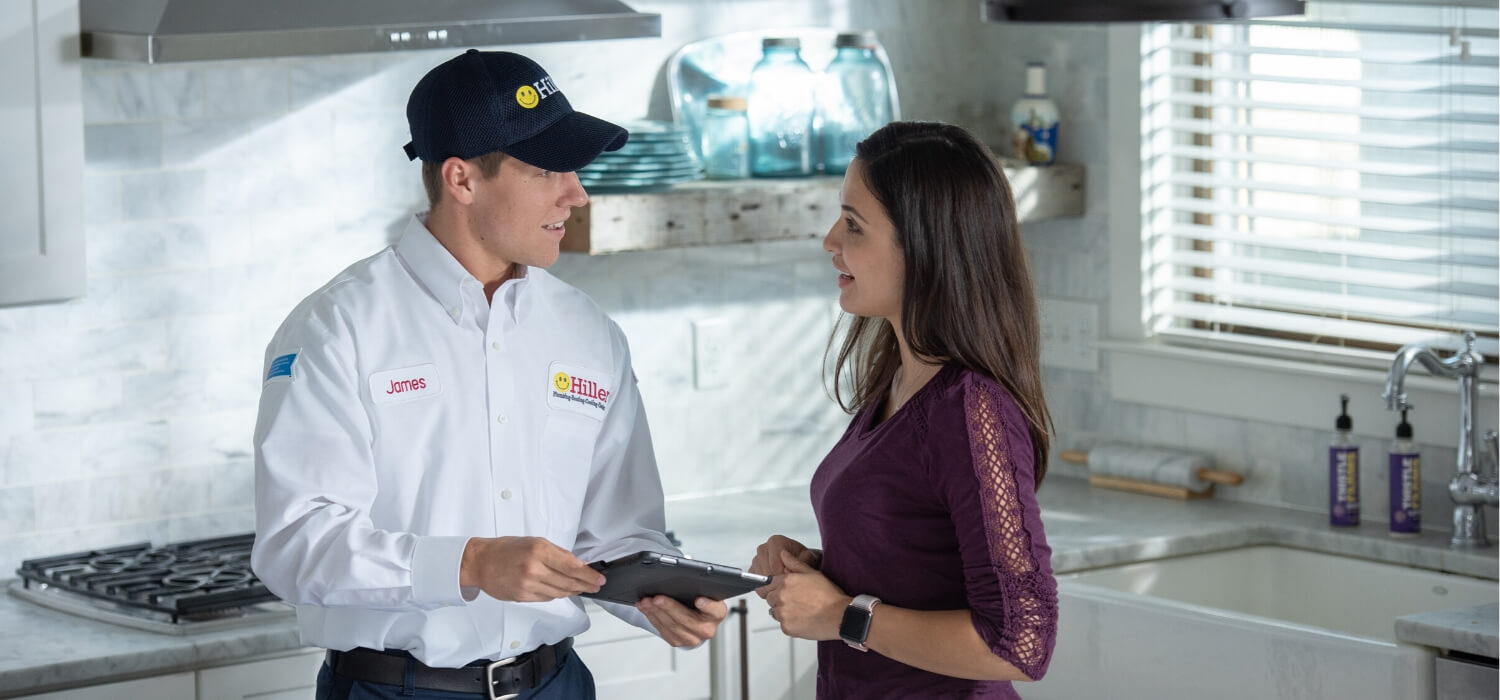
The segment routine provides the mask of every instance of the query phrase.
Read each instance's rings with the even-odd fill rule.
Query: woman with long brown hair
[[[939,123],[895,122],[860,143],[841,190],[841,217],[824,240],[838,275],[841,306],[850,322],[837,358],[834,395],[854,416],[844,435],[819,466],[810,488],[823,546],[818,551],[778,534],[759,547],[749,571],[775,576],[761,592],[787,635],[819,641],[819,698],[1019,697],[1010,682],[1040,679],[1049,662],[1056,631],[1056,588],[1035,494],[1046,472],[1050,420],[1041,386],[1038,309],[1009,186],[990,151],[961,128]]]

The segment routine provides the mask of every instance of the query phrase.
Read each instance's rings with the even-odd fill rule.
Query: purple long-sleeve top
[[[879,402],[859,412],[814,475],[810,490],[823,544],[822,572],[849,595],[871,594],[889,605],[916,610],[969,610],[975,629],[991,651],[1034,680],[1044,675],[1054,645],[1057,626],[1056,586],[1035,494],[1033,450],[1025,417],[1011,395],[994,379],[949,363],[888,420],[874,425]],[[965,680],[931,673],[873,652],[860,652],[837,640],[818,644],[818,698],[1020,698],[1010,682]],[[873,611],[878,628],[880,608]]]

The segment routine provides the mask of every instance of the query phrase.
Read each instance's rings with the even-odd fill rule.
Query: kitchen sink
[[[1383,698],[1420,700],[1433,697],[1433,651],[1395,641],[1394,618],[1411,613],[1492,603],[1497,595],[1497,582],[1280,546],[1263,545],[1108,567],[1059,575],[1060,627],[1052,664],[1044,681],[1027,688],[1027,698],[1109,697],[1113,698],[1211,697],[1220,698]]]
[[[1497,582],[1287,547],[1263,545],[1099,569],[1061,576],[1061,579],[1223,611],[1261,617],[1394,642],[1394,618],[1407,614],[1495,602]]]

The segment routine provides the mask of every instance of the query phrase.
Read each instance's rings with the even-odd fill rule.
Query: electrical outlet
[[[1043,298],[1039,300],[1041,313],[1041,327],[1042,363],[1046,366],[1069,369],[1092,371],[1098,371],[1098,308],[1095,304]]]
[[[730,323],[721,317],[693,321],[694,365],[694,378],[695,388],[699,390],[728,387],[730,374]]]

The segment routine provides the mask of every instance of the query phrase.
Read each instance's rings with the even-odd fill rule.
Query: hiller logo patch
[[[548,369],[549,382],[547,402],[549,407],[568,410],[593,417],[602,417],[613,395],[607,374],[554,362]]]
[[[549,76],[544,76],[539,80],[531,84],[519,86],[516,92],[516,102],[524,108],[531,109],[536,107],[549,96],[559,91]]]

